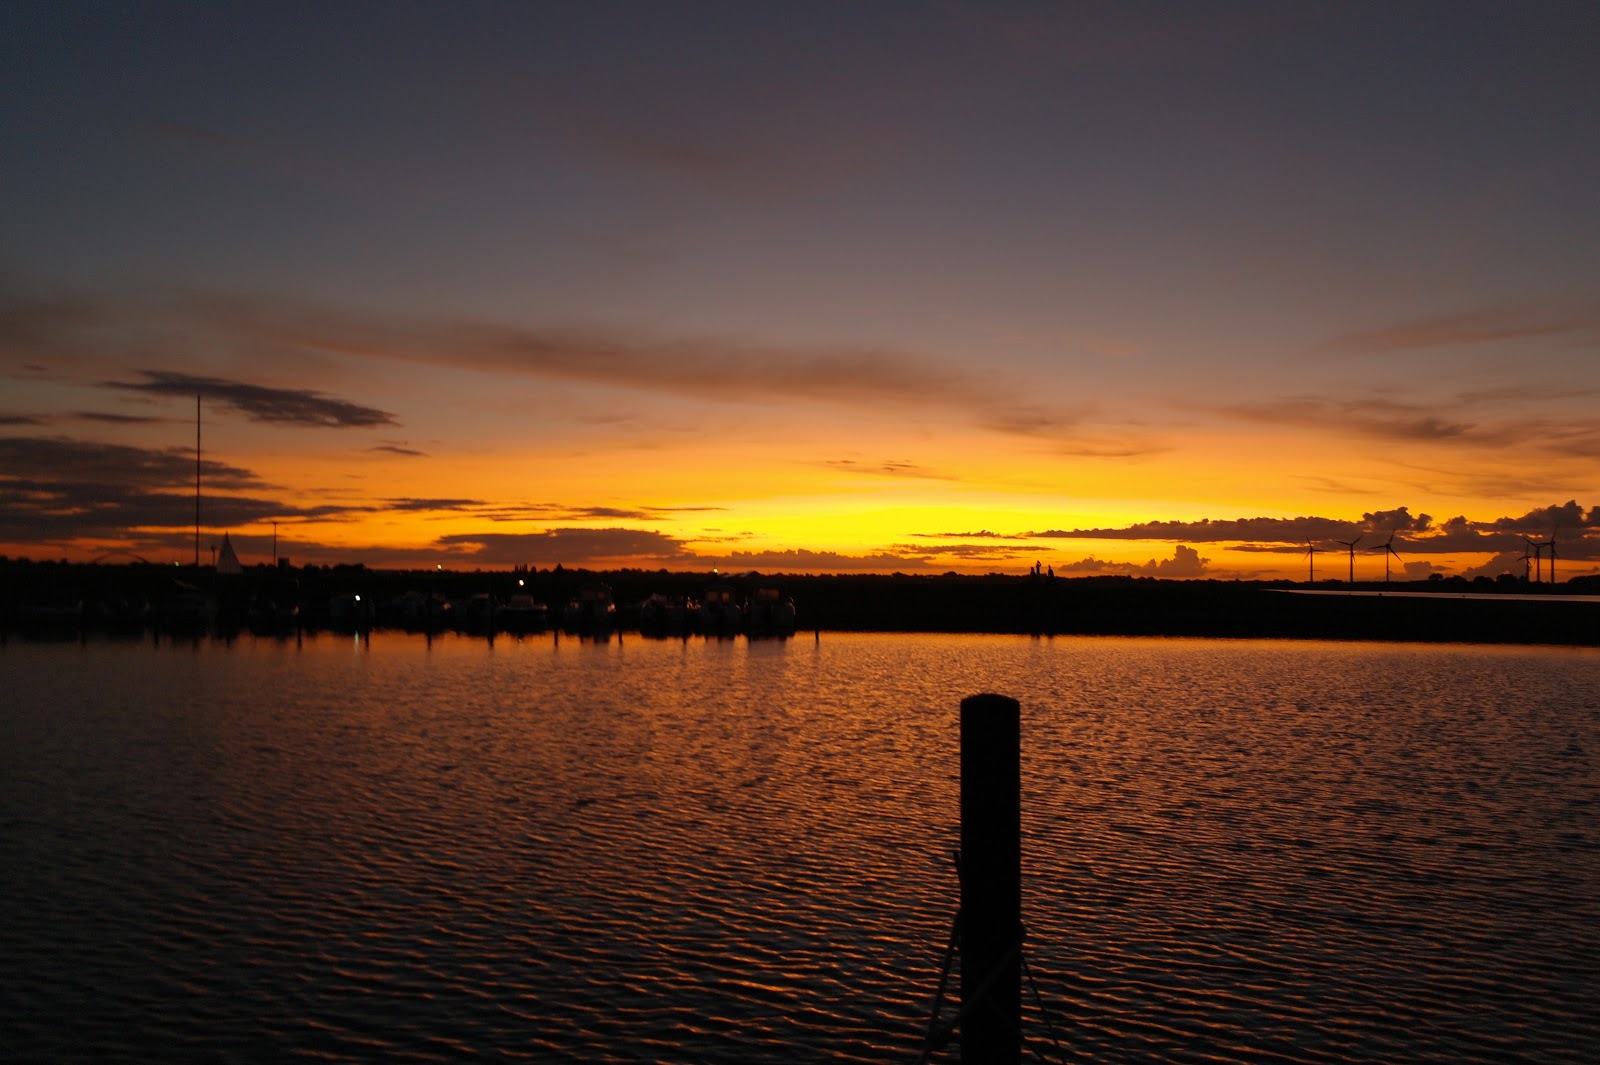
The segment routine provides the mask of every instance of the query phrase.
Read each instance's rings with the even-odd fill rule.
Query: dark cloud
[[[659,532],[620,528],[572,528],[520,534],[501,533],[453,534],[435,541],[442,550],[469,551],[475,565],[524,564],[547,568],[556,564],[601,568],[614,565],[643,566],[669,565],[736,572],[755,570],[778,573],[871,573],[932,571],[937,561],[932,552],[919,548],[856,555],[801,549],[717,553],[690,551],[683,542]]]
[[[991,540],[1028,540],[1033,538],[1035,534],[1002,534],[987,530],[976,530],[978,531],[925,533],[913,534],[916,538],[923,539],[958,540],[986,539]]]
[[[1553,529],[1583,529],[1600,528],[1600,507],[1594,507],[1586,512],[1574,499],[1564,504],[1533,509],[1518,517],[1503,517],[1492,523],[1492,527],[1519,533],[1528,532],[1541,532]]]
[[[619,528],[562,528],[533,533],[472,533],[454,534],[438,538],[434,543],[445,548],[463,548],[471,551],[476,562],[488,565],[507,565],[524,564],[533,566],[635,564],[642,560],[661,562],[679,561],[687,557],[681,542],[660,532]]]
[[[1172,579],[1191,579],[1203,576],[1211,560],[1202,556],[1194,549],[1180,544],[1175,546],[1173,558],[1164,560],[1151,560],[1147,567],[1155,576]]]
[[[1154,540],[1200,543],[1260,543],[1304,545],[1307,540],[1321,540],[1350,535],[1354,523],[1319,517],[1278,518],[1256,517],[1225,520],[1202,519],[1198,521],[1158,521],[1139,523],[1123,527],[1062,530],[1053,529],[1027,533],[1028,537],[1043,539]]]
[[[1411,515],[1408,507],[1404,506],[1392,510],[1363,513],[1362,526],[1365,530],[1399,532],[1425,532],[1432,528],[1432,517],[1426,514]]]
[[[195,462],[193,452],[183,448],[154,449],[65,438],[0,437],[0,540],[63,544],[82,537],[121,537],[159,545],[161,529],[192,530],[195,518]],[[306,508],[246,493],[267,488],[253,471],[208,458],[201,463],[201,523],[207,528],[235,527],[266,521],[336,521],[366,509],[334,504]]]
[[[880,552],[862,555],[849,555],[836,552],[795,549],[775,551],[735,551],[720,557],[699,556],[702,560],[722,569],[735,572],[753,570],[771,573],[810,574],[819,573],[881,573],[929,571],[936,568],[930,555],[915,553]]]
[[[600,506],[578,506],[550,503],[521,503],[517,504],[486,504],[475,511],[476,515],[490,521],[499,523],[532,521],[559,522],[606,521],[611,520],[660,521],[661,511],[647,508],[624,508]]]
[[[1178,543],[1174,548],[1174,556],[1169,559],[1152,559],[1142,564],[1101,560],[1091,556],[1072,562],[1057,564],[1052,567],[1058,576],[1118,575],[1157,577],[1167,579],[1196,579],[1214,575],[1209,572],[1210,559],[1203,557],[1193,548]]]
[[[383,500],[381,509],[404,512],[449,511],[473,511],[488,505],[484,501],[472,499],[442,498],[394,498]]]
[[[1308,544],[1341,554],[1346,549],[1339,545],[1356,539],[1358,550],[1368,550],[1394,536],[1396,547],[1409,553],[1441,555],[1522,551],[1525,537],[1546,540],[1556,529],[1558,538],[1569,543],[1570,557],[1575,560],[1600,553],[1600,506],[1586,511],[1573,500],[1559,506],[1536,508],[1521,516],[1474,522],[1461,515],[1440,523],[1427,513],[1412,514],[1407,506],[1365,512],[1358,522],[1319,517],[1144,522],[1123,527],[1039,531],[1022,535],[1042,540],[1079,539],[1229,544],[1233,550],[1273,554],[1304,553]]]
[[[384,444],[371,447],[369,451],[386,453],[406,457],[427,457],[425,452],[393,444]]]
[[[261,422],[333,428],[368,427],[397,424],[393,414],[333,398],[311,390],[272,388],[217,378],[156,370],[143,370],[143,382],[105,382],[107,387],[165,396],[191,398],[197,395],[235,410],[252,420]]]
[[[156,416],[132,415],[108,412],[81,411],[72,413],[70,417],[78,420],[114,424],[159,424],[172,423],[174,419]]]
[[[161,491],[104,484],[47,484],[0,480],[0,539],[16,542],[37,541],[59,543],[85,537],[129,536],[156,529],[194,529],[195,498],[192,492]],[[202,523],[206,528],[240,526],[290,515],[296,512],[274,501],[234,495],[202,497]]]
[[[151,449],[58,437],[0,437],[0,472],[0,479],[15,480],[24,475],[35,484],[86,484],[139,488],[193,486],[196,474],[194,452],[184,448]],[[202,483],[234,489],[261,485],[254,472],[209,458],[201,464]]]
[[[42,424],[41,419],[33,416],[0,414],[0,426],[30,426]]]

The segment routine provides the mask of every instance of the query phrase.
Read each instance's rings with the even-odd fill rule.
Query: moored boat
[[[611,632],[616,623],[616,608],[611,588],[604,583],[588,583],[579,588],[578,594],[569,600],[563,612],[563,626],[567,631],[579,634],[599,634]]]
[[[697,606],[692,600],[656,593],[651,595],[638,605],[637,625],[641,634],[663,636],[683,635],[688,632],[692,615]]]
[[[735,635],[743,629],[743,613],[735,597],[735,589],[729,584],[713,584],[706,589],[700,605],[699,618],[699,629],[705,635]]]
[[[792,598],[785,596],[781,588],[774,586],[757,586],[749,601],[745,627],[750,635],[788,636],[794,634],[796,627],[796,609]]]
[[[500,605],[495,614],[496,624],[500,630],[512,633],[527,633],[544,631],[549,625],[549,610],[546,604],[536,601],[532,595],[527,593],[517,593],[510,596],[504,604]]]

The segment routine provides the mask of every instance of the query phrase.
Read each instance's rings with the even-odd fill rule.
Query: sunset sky
[[[1556,541],[1562,580],[1600,569],[1600,8],[1584,3],[957,3],[97,4],[11,1],[0,21],[0,554],[33,558],[192,560],[196,393],[203,396],[202,553],[227,532],[245,564],[270,561],[273,545],[295,561],[462,568],[522,565],[785,571],[1130,573],[1174,577],[1305,577],[1310,540],[1318,577],[1346,576],[1354,536],[1356,579],[1382,578],[1389,535],[1407,576],[1523,573],[1527,538]]]

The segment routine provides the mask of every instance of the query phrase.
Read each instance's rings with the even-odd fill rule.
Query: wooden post
[[[960,1040],[964,1065],[1017,1065],[1021,1056],[1021,984],[1020,703],[1006,696],[980,693],[961,702],[961,908],[960,913],[961,1003]]]

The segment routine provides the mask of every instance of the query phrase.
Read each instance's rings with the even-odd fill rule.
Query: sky
[[[1219,579],[1524,575],[1533,543],[1554,542],[1560,581],[1600,570],[1600,10],[1588,3],[521,3],[11,3],[0,22],[0,554],[36,559],[206,561],[225,532],[243,561],[498,569],[515,566],[693,571],[1114,574]],[[195,529],[197,395],[201,441],[200,540]]]

